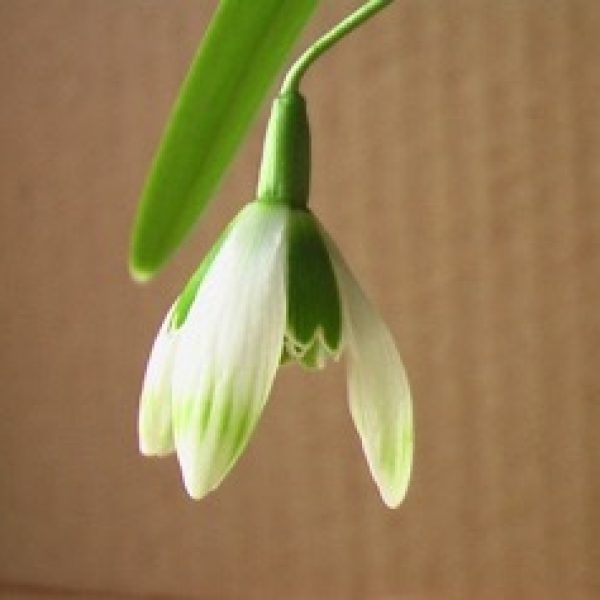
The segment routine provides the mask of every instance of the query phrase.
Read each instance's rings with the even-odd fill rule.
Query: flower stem
[[[301,79],[306,71],[312,64],[320,56],[336,43],[372,16],[385,7],[390,4],[393,0],[370,0],[339,23],[333,28],[319,39],[303,53],[301,57],[292,65],[285,78],[281,90],[281,94],[292,92],[297,92]]]

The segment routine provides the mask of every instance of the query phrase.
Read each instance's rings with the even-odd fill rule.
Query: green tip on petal
[[[374,466],[373,471],[378,483],[383,501],[391,509],[397,508],[405,498],[408,488],[412,469],[413,449],[413,430],[412,417],[409,409],[409,414],[405,414],[401,421],[398,430],[386,432],[382,435],[379,446],[378,459],[378,467]]]

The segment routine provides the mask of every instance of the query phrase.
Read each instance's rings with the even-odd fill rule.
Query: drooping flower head
[[[410,393],[404,368],[388,329],[359,286],[336,247],[307,207],[309,167],[309,141],[304,100],[297,94],[279,97],[275,102],[266,141],[256,200],[245,207],[222,235],[167,314],[152,349],[142,393],[139,418],[140,450],[147,455],[164,455],[176,450],[188,494],[199,499],[219,485],[247,444],[267,400],[279,365],[293,360],[308,368],[323,368],[329,358],[336,360],[343,354],[347,358],[350,411],[359,434],[370,470],[385,503],[393,508],[403,500],[408,484],[412,460],[413,436]]]

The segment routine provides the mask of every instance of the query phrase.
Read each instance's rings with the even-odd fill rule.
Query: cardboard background
[[[149,288],[133,285],[125,269],[129,230],[138,194],[170,106],[214,4],[187,0],[3,0],[0,4],[0,229],[2,396],[0,407],[0,596],[10,598],[48,596],[254,598],[592,598],[600,593],[599,443],[600,359],[600,4],[594,0],[402,0],[329,55],[305,80],[314,138],[313,208],[329,229],[396,335],[409,372],[415,400],[416,456],[413,482],[406,503],[394,513],[383,506],[371,481],[347,411],[343,365],[315,374],[284,368],[251,445],[218,492],[199,504],[185,497],[175,461],[140,458],[135,433],[138,392],[148,350],[163,313],[218,232],[253,193],[266,108],[202,225],[168,269]],[[308,41],[357,3],[340,0],[325,2],[304,39]]]

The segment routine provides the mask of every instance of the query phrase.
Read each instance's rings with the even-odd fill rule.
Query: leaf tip
[[[138,261],[137,261],[135,256],[131,256],[129,260],[128,267],[129,273],[131,278],[137,283],[141,284],[146,283],[152,279],[154,275],[154,271],[146,267]]]

